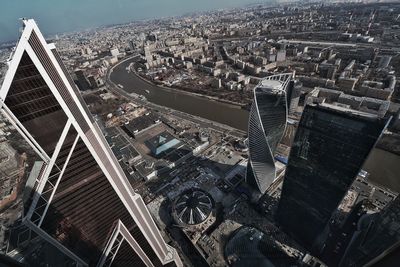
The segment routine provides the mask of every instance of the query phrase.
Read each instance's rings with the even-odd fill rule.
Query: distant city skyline
[[[18,37],[17,27],[22,27],[18,19],[23,17],[35,19],[46,35],[83,30],[85,29],[119,23],[125,23],[136,20],[147,19],[180,15],[190,12],[194,12],[237,7],[252,3],[261,2],[254,0],[205,0],[201,1],[189,0],[112,0],[90,0],[80,1],[76,0],[62,1],[40,0],[33,1],[23,0],[15,0],[2,3],[2,10],[0,18],[0,43],[16,40]]]

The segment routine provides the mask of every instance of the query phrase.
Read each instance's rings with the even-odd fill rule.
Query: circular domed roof
[[[212,211],[214,204],[211,196],[206,192],[202,190],[198,189],[190,189],[185,191],[178,197],[174,203],[173,210],[173,215],[178,223],[182,224],[191,225],[195,225],[199,224],[203,222],[208,218]]]

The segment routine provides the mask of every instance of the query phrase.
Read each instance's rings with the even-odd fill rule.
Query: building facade
[[[400,197],[398,197],[390,203],[381,212],[372,215],[370,214],[364,216],[358,225],[358,229],[354,234],[351,242],[347,248],[345,253],[339,266],[394,266],[398,264],[400,253]]]
[[[287,233],[309,250],[313,251],[333,212],[337,207],[360,170],[365,160],[386,126],[387,120],[381,119],[376,116],[331,105],[325,104],[321,105],[307,105],[303,112],[290,153],[283,184],[280,201],[276,216],[279,223]]]
[[[36,24],[33,20],[23,20],[24,28],[21,36],[9,62],[9,67],[0,90],[0,103],[1,113],[7,118],[36,153],[40,160],[35,161],[36,172],[31,171],[32,188],[29,194],[21,225],[25,226],[26,237],[22,238],[21,232],[16,231],[17,238],[10,238],[11,246],[7,254],[16,258],[25,247],[33,248],[42,242],[50,245],[56,251],[70,260],[61,266],[161,266],[165,265],[178,266],[182,265],[176,251],[164,241],[157,227],[140,195],[136,194],[108,145],[100,129],[88,110],[80,94],[62,62],[53,44],[47,44]],[[40,251],[45,254],[52,253]]]
[[[300,96],[302,88],[302,83],[298,80],[294,80],[294,79],[289,82],[289,83],[286,94],[287,96],[288,110],[288,114],[291,115],[296,113],[299,104]]]
[[[254,90],[254,97],[250,112],[248,131],[249,153],[249,160],[247,169],[246,180],[249,184],[254,186],[263,194],[276,178],[276,173],[274,155],[275,150],[285,131],[288,111],[286,91],[293,73],[270,76],[262,80],[258,86]]]

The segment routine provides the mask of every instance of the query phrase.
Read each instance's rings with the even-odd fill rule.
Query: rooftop
[[[196,225],[201,223],[205,221],[210,215],[212,211],[214,204],[211,195],[204,191],[199,189],[188,189],[181,194],[176,200],[174,204],[173,210],[175,219],[179,223],[186,225]]]
[[[282,85],[283,87],[283,82],[278,80],[262,80],[259,86],[259,87],[269,89],[281,89]]]
[[[175,138],[174,137],[166,131],[146,141],[146,145],[149,147],[153,154],[157,156],[164,152],[168,151],[168,150],[173,148],[181,143],[182,142]]]
[[[318,106],[328,110],[337,111],[341,112],[355,116],[360,117],[367,119],[376,119],[379,117],[375,114],[373,114],[360,111],[351,109],[344,107],[330,104],[326,103],[322,103],[324,104],[312,104],[310,105],[315,107]]]

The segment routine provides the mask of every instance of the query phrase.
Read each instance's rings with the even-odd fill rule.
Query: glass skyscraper
[[[362,166],[365,160],[386,126],[387,120],[379,118],[375,115],[364,113],[326,104],[312,105],[305,106],[290,153],[283,184],[281,196],[277,213],[277,220],[286,232],[309,250],[313,250],[334,211],[348,190]]]
[[[287,105],[286,90],[293,73],[270,76],[262,80],[258,86],[254,90],[254,97],[250,112],[248,131],[249,155],[249,159],[246,178],[247,182],[255,187],[263,194],[276,178],[276,173],[274,155],[276,148],[284,133],[286,125],[288,109]]]
[[[21,244],[33,248],[39,244],[39,240],[43,240],[69,259],[76,266],[181,266],[182,264],[174,248],[166,244],[141,197],[134,191],[96,123],[89,112],[81,96],[61,60],[53,44],[47,44],[36,24],[33,20],[24,20],[24,29],[9,63],[9,67],[0,90],[0,104],[2,115],[6,117],[36,153],[38,157],[30,174],[32,189],[23,216],[22,223],[30,234],[22,240],[21,232],[16,239],[9,238],[15,247],[8,255],[18,255]]]
[[[388,266],[398,264],[398,258],[400,254],[399,248],[400,246],[400,198],[399,196],[390,203],[381,212],[364,216],[358,225],[357,230],[353,236],[351,243],[348,246],[340,264],[340,266],[381,266],[379,265]]]

